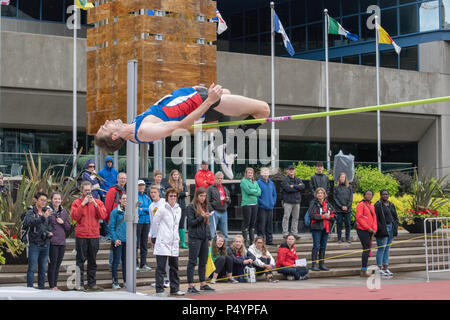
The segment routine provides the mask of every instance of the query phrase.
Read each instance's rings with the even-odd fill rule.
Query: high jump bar
[[[275,122],[279,122],[293,120],[307,119],[350,114],[374,111],[379,110],[390,109],[426,104],[450,101],[450,96],[443,96],[445,97],[440,97],[417,100],[395,103],[379,105],[354,108],[324,112],[311,113],[288,116],[283,116],[271,118],[262,118],[256,119],[235,121],[203,124],[196,124],[190,127],[193,129],[204,128],[213,128],[225,126],[230,126],[244,124],[266,123]]]

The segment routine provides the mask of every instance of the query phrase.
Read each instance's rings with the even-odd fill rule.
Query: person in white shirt
[[[170,294],[180,296],[186,293],[180,290],[179,289],[178,261],[179,251],[179,235],[178,228],[181,217],[181,209],[178,204],[178,193],[175,189],[171,188],[166,191],[165,197],[166,201],[165,205],[159,208],[153,218],[153,227],[156,233],[156,242],[154,246],[154,254],[156,258],[157,265],[155,277],[156,281],[156,291],[157,295],[164,295],[164,280],[163,276],[167,260],[169,263]]]
[[[248,248],[249,252],[253,254],[257,258],[253,261],[253,265],[256,269],[257,275],[264,274],[266,275],[266,279],[270,282],[275,283],[279,281],[274,279],[273,274],[271,270],[275,268],[275,261],[271,254],[266,247],[264,242],[264,238],[261,236],[257,236],[254,241],[254,243]]]

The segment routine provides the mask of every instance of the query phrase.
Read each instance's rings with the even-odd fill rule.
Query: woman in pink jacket
[[[373,197],[373,190],[368,190],[364,192],[364,199],[360,201],[356,208],[356,215],[357,233],[363,247],[362,260],[362,266],[360,274],[361,277],[368,277],[367,271],[367,267],[368,261],[372,240],[374,235],[377,231],[377,223],[375,209],[371,201]]]

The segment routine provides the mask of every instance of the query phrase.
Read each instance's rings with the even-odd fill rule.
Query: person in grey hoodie
[[[310,185],[312,193],[313,193],[317,190],[316,189],[320,187],[324,188],[328,196],[329,193],[330,195],[330,188],[329,179],[327,175],[323,173],[323,171],[324,167],[322,162],[317,162],[316,167],[317,172],[311,177],[311,185]]]

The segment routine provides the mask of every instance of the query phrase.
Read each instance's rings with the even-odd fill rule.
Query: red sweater
[[[356,217],[357,229],[362,230],[369,230],[369,228],[373,229],[376,234],[377,230],[377,222],[375,210],[374,206],[369,202],[367,201],[360,201],[356,208]]]
[[[105,200],[105,204],[106,212],[107,215],[105,219],[106,222],[109,222],[111,212],[117,207],[121,196],[123,192],[127,192],[118,185],[115,185],[110,188],[106,194]]]
[[[296,251],[295,245],[293,245],[290,249],[287,244],[288,243],[284,243],[282,244],[281,244],[278,250],[276,262],[276,266],[277,268],[281,267],[294,266],[295,268],[295,262],[298,258]]]
[[[75,200],[72,204],[71,209],[71,213],[72,217],[77,223],[75,231],[75,236],[78,238],[99,238],[99,220],[106,219],[106,210],[104,205],[102,201],[94,199],[97,204],[96,208],[93,203],[89,203],[84,206],[80,205],[84,199],[84,197]]]
[[[200,187],[207,189],[212,185],[215,183],[215,179],[214,175],[211,171],[207,170],[203,170],[201,169],[196,173],[195,178],[195,190],[196,190]]]

